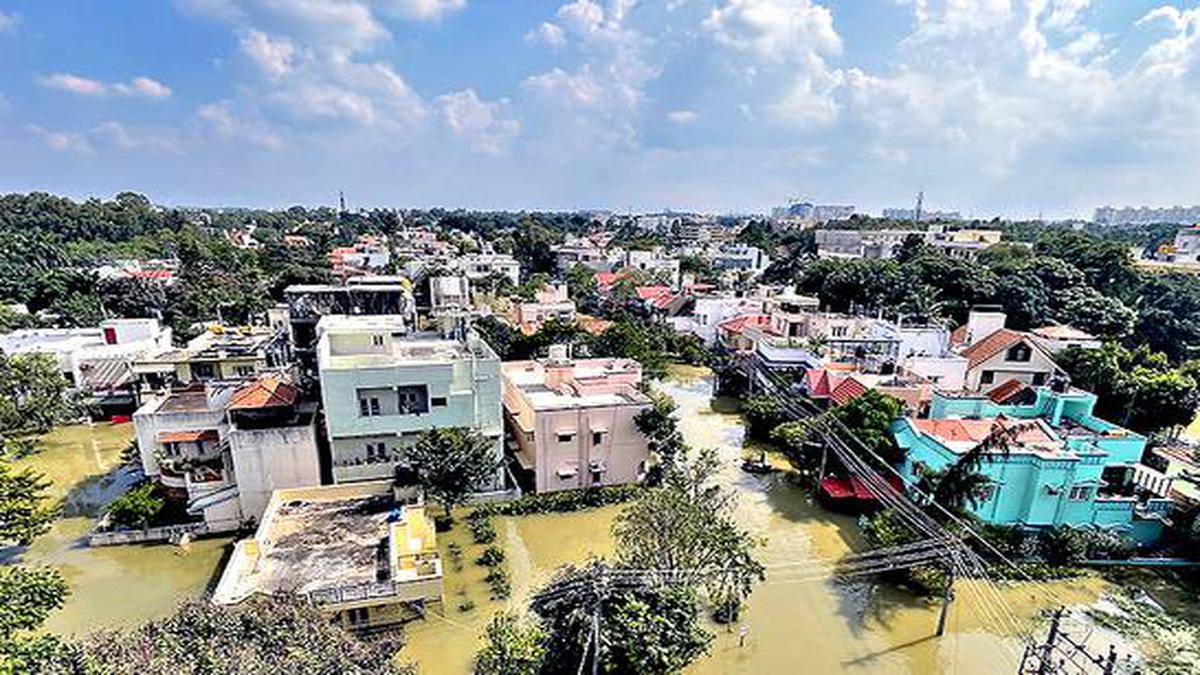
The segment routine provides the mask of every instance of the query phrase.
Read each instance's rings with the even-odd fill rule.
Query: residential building
[[[680,284],[680,264],[679,260],[666,254],[660,247],[649,251],[639,250],[630,250],[625,252],[624,268],[639,270],[661,277],[662,282],[674,288],[678,288]]]
[[[903,401],[906,410],[914,414],[926,410],[931,400],[933,388],[932,382],[911,374],[891,373],[885,374],[864,372],[852,364],[831,363],[805,372],[801,389],[807,397],[830,406],[843,405],[873,389]]]
[[[465,255],[458,259],[458,268],[470,281],[477,281],[495,274],[502,274],[508,277],[514,286],[520,283],[520,264],[513,256],[506,254],[482,253]]]
[[[132,370],[145,390],[159,390],[167,387],[214,380],[244,380],[256,377],[260,373],[285,367],[290,363],[290,349],[286,333],[267,327],[252,326],[242,327],[230,327],[212,324],[181,348],[167,346],[141,355],[132,361]]]
[[[891,259],[907,238],[911,236],[925,238],[926,232],[922,230],[852,230],[818,229],[813,232],[818,250],[818,256],[822,258],[852,258]]]
[[[282,373],[266,373],[251,381],[235,382],[215,381],[167,391],[150,399],[134,413],[133,420],[143,473],[161,484],[172,495],[187,504],[187,510],[210,532],[235,530],[248,521],[260,518],[273,489],[321,484],[315,422],[316,404],[303,401],[298,387]]]
[[[411,469],[405,451],[423,431],[435,428],[464,427],[481,433],[493,442],[497,458],[502,457],[501,387],[499,358],[483,340],[457,329],[452,337],[434,333],[411,333],[403,316],[326,316],[318,323],[318,372],[335,484],[395,477],[398,469]],[[501,470],[492,485],[480,486],[481,490],[501,489],[503,483]]]
[[[720,271],[726,271],[730,270],[750,272],[756,274],[760,273],[766,269],[770,263],[769,257],[757,247],[746,245],[735,245],[726,247],[712,256],[712,263],[714,268]]]
[[[581,264],[595,271],[607,271],[612,269],[604,248],[594,243],[590,238],[572,238],[555,248],[555,252],[558,269],[564,271],[568,270],[577,264]]]
[[[1095,209],[1093,221],[1098,224],[1109,225],[1151,224],[1164,224],[1191,225],[1200,222],[1200,206],[1178,206],[1157,208],[1144,206],[1138,207],[1119,207],[1106,206]]]
[[[306,284],[288,286],[283,293],[288,307],[289,335],[294,352],[306,374],[315,373],[315,352],[317,344],[317,325],[321,318],[328,315],[396,315],[408,318],[407,330],[413,330],[416,324],[416,304],[411,283],[407,280],[391,277],[353,277],[347,285]]]
[[[971,509],[985,522],[1036,528],[1060,525],[1080,526],[1092,525],[1121,533],[1142,544],[1152,543],[1158,536],[1173,506],[1168,496],[1140,488],[1133,476],[1144,468],[1140,463],[1147,438],[1094,416],[1095,395],[1065,387],[1029,387],[1010,404],[1001,404],[984,395],[934,392],[928,419],[903,418],[893,425],[892,432],[905,457],[902,470],[910,480],[918,480],[925,470],[943,471],[980,444],[1001,437],[1007,439],[1004,448],[988,452],[977,470],[991,482],[982,489]]]
[[[165,286],[173,285],[179,266],[179,261],[175,259],[150,259],[146,260],[132,259],[120,259],[101,265],[95,269],[98,278],[102,280],[127,278],[151,281],[160,283]]]
[[[1063,373],[1053,359],[1053,355],[1044,342],[1031,333],[1005,328],[1006,315],[997,309],[977,308],[969,313],[968,322],[954,332],[951,339],[959,348],[958,354],[967,359],[965,389],[985,393],[998,386],[1013,380],[1037,386],[1049,384],[1054,377]]]
[[[1000,243],[1002,239],[1002,232],[998,230],[964,229],[946,231],[939,226],[931,226],[927,240],[930,245],[939,249],[948,256],[967,259],[975,259],[979,253],[993,245]]]
[[[1048,351],[1053,354],[1069,349],[1096,349],[1102,347],[1102,340],[1090,334],[1069,325],[1055,324],[1032,329],[1031,332],[1035,339]]]
[[[563,283],[551,284],[536,292],[534,302],[523,302],[516,305],[515,310],[515,323],[526,335],[536,333],[547,320],[554,319],[568,323],[574,322],[576,317],[576,305],[569,298],[567,285]]]
[[[1171,481],[1165,488],[1178,505],[1193,509],[1200,507],[1200,454],[1195,447],[1179,444],[1171,444],[1152,448],[1145,459],[1145,463]]]
[[[267,596],[284,593],[301,597],[347,629],[364,631],[389,627],[424,616],[428,605],[443,602],[443,569],[438,550],[434,523],[423,506],[398,499],[390,480],[350,485],[280,489],[273,493],[253,537],[237,541],[211,599],[217,605],[235,605],[257,595]]]
[[[335,247],[329,254],[330,267],[334,276],[343,279],[353,276],[373,273],[384,270],[390,262],[391,256],[388,246],[386,237],[362,235],[354,245],[345,247]]]
[[[712,344],[718,341],[718,326],[736,317],[749,314],[761,314],[764,307],[764,298],[757,296],[741,297],[698,295],[694,299],[693,309],[688,321],[680,326],[685,330],[696,334],[708,344]]]
[[[638,413],[652,406],[652,401],[636,387],[641,381],[641,364],[631,359],[569,359],[564,345],[552,347],[550,358],[536,361],[507,362],[503,364],[505,414],[514,442],[514,455],[523,472],[538,492],[636,482],[644,476],[649,462],[647,439],[638,429],[634,419]]]
[[[439,276],[429,278],[430,306],[430,312],[431,316],[452,315],[471,310],[470,281],[466,276]]]
[[[1172,244],[1161,246],[1157,252],[1157,258],[1165,262],[1184,264],[1200,264],[1200,225],[1193,225],[1177,231]]]
[[[140,403],[133,363],[146,355],[170,347],[172,335],[171,329],[161,327],[156,319],[111,319],[103,321],[95,328],[49,329],[20,329],[0,336],[0,351],[9,356],[36,353],[47,354],[56,362],[60,371],[74,389],[84,394],[90,402],[99,408],[102,417],[132,413]]]
[[[792,202],[786,207],[773,209],[773,216],[779,218],[793,218],[808,221],[824,222],[829,221],[847,220],[857,211],[853,205],[835,205],[815,204],[808,202]]]
[[[920,216],[921,222],[934,221],[959,221],[963,220],[961,212],[955,211],[949,211],[927,210],[922,209]],[[916,210],[912,208],[884,208],[881,213],[882,218],[894,220],[902,220],[915,221],[917,218]]]

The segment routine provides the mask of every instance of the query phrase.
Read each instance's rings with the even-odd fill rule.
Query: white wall
[[[315,425],[310,421],[308,425],[262,429],[238,429],[229,433],[234,473],[239,488],[242,517],[260,519],[274,490],[286,488],[313,486],[321,484]]]

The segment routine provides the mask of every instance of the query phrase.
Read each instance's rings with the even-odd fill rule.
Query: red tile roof
[[[641,286],[636,288],[636,292],[640,300],[656,300],[662,295],[671,293],[671,289],[666,286]]]
[[[770,321],[769,315],[761,314],[746,314],[728,319],[718,324],[718,329],[733,334],[741,334],[747,326],[764,326],[769,325]]]
[[[994,402],[998,404],[1003,404],[1017,394],[1024,390],[1026,386],[1025,382],[1015,379],[1010,379],[989,391],[986,396]]]
[[[856,398],[864,394],[868,391],[868,387],[853,377],[849,376],[844,378],[841,382],[834,386],[830,394],[831,400],[837,405],[843,405]]]
[[[206,430],[166,431],[159,432],[156,437],[157,441],[161,443],[184,442],[197,442],[207,440],[215,441],[220,437],[216,429],[208,429]]]
[[[957,347],[965,344],[968,332],[968,326],[964,324],[951,331],[949,342],[952,347]]]
[[[968,358],[968,368],[974,368],[1001,351],[1027,339],[1025,333],[1005,328],[1001,328],[971,345],[962,351],[962,356]],[[1036,348],[1030,340],[1031,348]]]
[[[129,277],[149,279],[172,279],[175,273],[171,270],[165,269],[153,269],[151,270],[132,270],[128,272]]]
[[[238,388],[232,395],[227,408],[231,410],[258,409],[290,406],[296,401],[299,395],[298,388],[275,375],[261,377]]]

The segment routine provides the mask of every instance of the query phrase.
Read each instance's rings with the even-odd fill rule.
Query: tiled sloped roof
[[[1003,404],[1026,388],[1026,383],[1016,379],[1011,379],[996,387],[987,393],[987,397],[994,402],[998,404]]]
[[[833,402],[838,405],[842,405],[866,393],[868,390],[867,386],[860,382],[852,376],[843,379],[830,393],[830,397]]]
[[[254,409],[291,406],[299,396],[299,392],[296,387],[276,376],[265,376],[239,387],[232,395],[227,408],[233,410]]]
[[[968,358],[968,368],[974,368],[996,354],[1025,339],[1025,335],[1020,332],[1005,328],[1001,328],[963,350],[962,356]]]
[[[718,324],[718,328],[728,333],[735,334],[741,334],[747,326],[764,326],[769,324],[770,320],[769,315],[759,314],[746,314],[728,319]]]

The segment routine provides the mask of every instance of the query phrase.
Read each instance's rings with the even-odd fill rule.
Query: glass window
[[[360,416],[379,416],[381,413],[381,406],[378,397],[360,397],[359,403]]]
[[[447,397],[431,397],[431,405],[434,407],[445,407],[447,404]]]
[[[990,384],[994,383],[995,377],[995,371],[986,370],[981,374],[981,378],[980,380],[981,384]]]
[[[1028,345],[1022,342],[1012,346],[1008,350],[1006,356],[1006,360],[1012,362],[1028,362],[1031,360],[1032,350]]]
[[[593,445],[600,445],[603,441],[603,431],[592,431],[592,439]]]
[[[1070,491],[1069,496],[1069,500],[1082,501],[1089,499],[1090,495],[1090,487],[1086,486],[1073,486]]]
[[[571,443],[574,439],[574,432],[559,432],[557,435],[557,441],[560,443]]]

